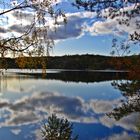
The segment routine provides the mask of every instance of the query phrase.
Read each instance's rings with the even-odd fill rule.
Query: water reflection
[[[124,101],[123,99],[122,102],[120,105],[113,109],[114,110],[107,115],[110,117],[116,118],[114,119],[116,120],[120,120],[125,117],[129,116],[133,114],[137,114],[137,117],[133,119],[137,120],[136,121],[136,128],[139,132],[140,128],[140,80],[133,80],[131,81],[125,81],[119,82],[115,81],[111,84],[116,88],[119,89],[124,97],[126,97]],[[139,138],[140,140],[140,135]]]
[[[42,74],[38,73],[27,73],[27,74],[22,71],[22,73],[18,72],[19,73],[9,73],[0,76],[0,92],[6,90],[9,83],[7,80],[17,80],[17,81],[16,85],[17,83],[19,86],[21,92],[23,90],[20,83],[22,80],[29,79],[41,79],[43,78],[49,80],[59,80],[67,82],[82,82],[87,83],[100,82],[105,81],[116,80],[127,79],[127,73],[123,72],[101,72],[95,71],[97,72],[87,71],[61,71],[53,70],[52,74],[51,72],[48,72],[46,76],[47,77],[42,77]]]
[[[73,82],[87,82],[85,83],[94,82],[98,82],[105,81],[121,79],[126,79],[127,77],[127,73],[123,72],[101,72],[95,71],[97,72],[88,71],[90,72],[86,71],[62,71],[58,73],[49,73],[47,74],[47,78],[50,79],[60,80],[70,82],[70,81]]]
[[[131,107],[134,99],[136,100],[137,93],[139,93],[139,86],[140,82],[125,80],[127,79],[125,73],[121,73],[117,74],[121,77],[116,77],[115,73],[110,73],[78,72],[70,72],[66,72],[52,73],[47,74],[46,79],[42,79],[40,75],[14,75],[9,74],[5,77],[1,77],[1,88],[0,109],[0,137],[3,136],[3,140],[19,139],[22,140],[40,139],[39,132],[40,126],[40,122],[45,121],[48,116],[53,113],[57,114],[58,117],[64,117],[73,122],[74,124],[74,132],[79,135],[79,140],[92,140],[97,139],[101,140],[103,139],[112,140],[118,138],[121,140],[133,138],[138,139],[137,131],[136,130],[139,119],[139,111],[133,109],[129,112],[119,108],[125,106],[121,104],[128,105],[128,101],[131,102]],[[128,93],[134,89],[136,90],[129,95]],[[121,113],[124,115],[116,119],[117,114],[119,117]],[[112,80],[117,80],[112,84],[111,86]],[[123,79],[121,83],[118,79]],[[109,118],[106,114],[110,114]],[[134,106],[137,106],[136,102]],[[119,109],[123,112],[118,111]],[[113,107],[115,109],[112,111]],[[120,94],[120,90],[122,91]]]
[[[132,80],[134,81],[116,82],[115,81],[111,84],[116,88],[119,89],[124,97],[126,97],[126,100],[122,100],[122,102],[120,106],[114,109],[115,110],[111,113],[109,114],[112,116],[117,120],[121,119],[121,118],[130,114],[134,112],[140,112],[140,81],[138,80]]]

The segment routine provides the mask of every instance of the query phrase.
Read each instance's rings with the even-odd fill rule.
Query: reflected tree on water
[[[114,81],[112,84],[115,88],[120,90],[122,95],[126,98],[123,100],[122,101],[121,105],[118,105],[115,109],[114,107],[113,111],[107,114],[109,117],[113,118],[118,121],[124,117],[125,117],[132,114],[133,113],[140,113],[140,80],[129,80],[125,81],[121,81],[123,82],[118,81]],[[138,132],[140,133],[140,121],[138,121],[136,127]]]
[[[120,106],[115,108],[112,112],[108,114],[108,116],[113,117],[117,120],[119,120],[124,117],[134,112],[140,112],[140,80],[131,80],[133,81],[118,82],[114,81],[112,84],[115,88],[120,90],[122,94],[125,98],[126,99],[122,100],[122,104]]]
[[[42,136],[43,140],[78,140],[78,136],[72,137],[73,129],[73,125],[66,119],[61,118],[63,119],[61,119],[57,117],[57,116],[53,114],[53,115],[48,117],[48,122],[46,125],[45,123],[42,129]]]

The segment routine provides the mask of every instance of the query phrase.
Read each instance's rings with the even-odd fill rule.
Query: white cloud
[[[107,113],[111,111],[112,111],[113,106],[115,106],[120,103],[120,102],[119,98],[118,100],[109,101],[99,100],[91,100],[90,103],[90,108],[92,108],[95,113]]]
[[[107,116],[105,114],[111,111],[112,111],[113,106],[115,106],[119,104],[119,99],[111,101],[95,100],[91,100],[87,102],[85,102],[82,98],[78,97],[69,97],[61,95],[58,93],[45,92],[43,93],[34,93],[29,97],[24,97],[19,100],[18,100],[13,103],[11,103],[7,101],[1,101],[1,105],[0,103],[1,108],[6,109],[9,113],[9,115],[5,117],[6,121],[1,123],[1,126],[15,126],[34,123],[40,121],[45,117],[46,118],[47,118],[47,114],[52,114],[54,113],[58,115],[58,117],[64,117],[74,122],[91,123],[100,123],[105,126],[111,128],[115,126],[119,126],[127,130],[135,130],[135,126],[137,122],[139,119],[139,114],[134,113],[123,118],[118,121]],[[39,112],[41,112],[45,115],[42,117]]]
[[[67,21],[68,21],[67,24],[64,24],[62,18],[60,18],[58,19],[59,25],[56,26],[56,33],[54,27],[54,21],[49,17],[45,17],[46,21],[45,25],[47,29],[48,28],[46,32],[44,27],[44,29],[43,35],[44,34],[46,34],[45,36],[48,38],[55,39],[53,40],[57,41],[70,38],[77,38],[83,36],[86,30],[86,25],[87,25],[89,20],[95,17],[96,14],[92,12],[78,12],[74,13],[66,13]],[[7,37],[13,35],[11,34],[18,36],[20,35],[29,29],[30,25],[34,19],[35,17],[32,12],[24,11],[26,12],[18,11],[14,11],[16,12],[12,12],[5,15],[8,19],[8,23],[4,25],[4,26],[0,28],[0,34],[3,38],[3,36]]]
[[[110,136],[106,139],[111,140],[130,140],[134,139],[134,136],[129,135],[128,133],[124,131],[123,133],[119,134],[115,134],[111,136]],[[135,140],[136,140],[136,139],[135,138]]]
[[[115,28],[117,24],[117,22],[115,21],[110,20],[106,21],[102,22],[104,21],[98,21],[94,23],[93,24],[92,26],[87,29],[91,34],[92,35],[99,35],[108,34],[112,34],[115,29]]]
[[[9,117],[7,117],[5,122],[1,123],[1,126],[17,126],[25,124],[29,124],[37,122],[42,120],[43,119],[40,115],[39,112],[43,112],[47,119],[46,113],[51,114],[55,113],[56,114],[60,117],[64,117],[72,121],[76,122],[91,123],[89,122],[95,123],[99,121],[93,116],[88,115],[89,109],[90,109],[87,103],[85,103],[83,99],[79,97],[69,97],[63,96],[57,93],[54,93],[46,92],[44,93],[34,93],[31,97],[25,98],[24,97],[17,101],[13,103],[3,104],[2,105],[3,108],[8,108],[9,112]]]
[[[24,112],[18,111],[13,111],[10,119],[7,120],[4,125],[7,126],[18,126],[30,124],[34,123],[39,121],[40,117],[39,119],[40,116],[36,114],[32,111],[24,110]]]
[[[1,108],[9,106],[9,104],[8,100],[4,99],[0,99],[0,108]]]
[[[63,40],[71,38],[79,38],[85,34],[85,32],[89,32],[93,36],[97,35],[101,35],[114,34],[120,36],[124,36],[125,33],[132,33],[135,31],[140,32],[140,31],[137,27],[135,22],[140,22],[140,17],[136,14],[134,18],[133,16],[129,22],[129,26],[127,26],[123,24],[118,24],[118,20],[123,19],[127,19],[127,17],[121,16],[116,17],[112,19],[109,16],[106,20],[102,21],[98,21],[92,20],[96,17],[96,13],[92,12],[83,11],[81,12],[75,12],[67,13],[67,11],[66,10],[66,15],[68,20],[68,24],[64,25],[61,18],[59,20],[60,25],[57,26],[56,31],[55,33],[54,28],[54,24],[53,26],[54,21],[49,17],[45,17],[46,21],[45,26],[49,27],[48,32],[45,37],[53,39],[57,41]],[[34,19],[35,17],[32,12],[26,11],[23,12],[19,10],[14,12],[8,13],[4,16],[8,16],[8,23],[3,25],[3,28],[1,25],[0,32],[0,36],[3,37],[7,37],[13,33],[13,34],[19,36],[21,32],[22,33],[24,32]],[[66,4],[69,6],[71,5],[69,1],[65,0],[58,0],[56,1],[54,0],[53,5],[57,4],[61,5]],[[120,10],[130,11],[135,7],[132,5]],[[104,16],[109,14],[108,9],[106,9],[106,12],[101,12]],[[90,25],[89,25],[92,21],[93,23],[94,24]]]
[[[21,131],[21,129],[12,129],[11,132],[15,135],[19,135]]]
[[[126,16],[120,15],[121,16],[117,16],[113,18],[112,18],[107,15],[109,15],[108,9],[107,8],[106,12],[102,12],[103,16],[107,16],[109,17],[103,21],[97,21],[92,24],[92,26],[90,26],[86,29],[92,34],[90,35],[99,35],[112,34],[121,36],[125,34],[126,33],[131,34],[135,32],[136,30],[139,34],[140,32],[140,30],[136,23],[140,23],[140,19],[139,15],[136,15],[130,18]],[[121,10],[130,12],[134,7],[135,6],[130,6],[128,7],[127,7],[123,9],[121,9]],[[119,24],[119,21],[127,20],[127,19],[129,20],[128,25],[126,24]]]
[[[90,28],[89,26],[87,30],[92,34],[90,35],[102,35],[109,34],[122,35],[126,33],[130,33],[129,34],[136,32],[134,31],[140,32],[138,28],[137,30],[138,27],[136,25],[136,21],[140,20],[139,16],[134,18],[129,21],[129,26],[128,26],[124,24],[120,25],[117,20],[118,19],[108,19],[105,21],[98,21],[94,23],[93,24]]]
[[[113,118],[109,118],[108,116],[104,116],[100,117],[100,122],[105,126],[109,127],[110,128],[115,126],[119,126],[127,130],[136,130],[136,125],[139,120],[140,114],[138,113],[133,113],[129,115],[122,118],[118,121],[117,121]]]

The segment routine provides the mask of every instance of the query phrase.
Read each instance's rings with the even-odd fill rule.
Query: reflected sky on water
[[[53,113],[54,113],[59,117],[65,117],[74,124],[74,133],[79,135],[79,140],[97,140],[95,139],[104,140],[115,140],[117,139],[122,140],[126,140],[132,137],[138,140],[138,136],[136,124],[138,124],[140,116],[138,112],[132,112],[122,117],[118,120],[115,119],[115,117],[109,117],[109,113],[119,106],[121,106],[123,101],[126,101],[126,96],[123,95],[119,88],[113,85],[113,81],[122,82],[127,81],[125,74],[120,74],[116,75],[115,73],[88,72],[78,71],[73,72],[67,71],[68,72],[62,71],[63,72],[52,73],[48,73],[43,79],[42,76],[37,74],[26,75],[22,74],[8,74],[4,76],[1,76],[0,85],[0,136],[5,140],[40,140],[41,138],[40,128],[43,123],[47,121],[47,117]]]

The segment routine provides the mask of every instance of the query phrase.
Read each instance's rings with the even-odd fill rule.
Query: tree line
[[[138,55],[129,56],[121,57],[106,56],[98,55],[92,55],[86,54],[84,55],[74,55],[56,56],[38,57],[29,57],[11,58],[0,58],[0,68],[3,69],[11,69],[9,68],[15,69],[19,68],[24,69],[24,68],[31,69],[41,69],[45,67],[45,68],[50,69],[70,69],[89,70],[133,70],[133,68],[136,72],[137,68],[139,71],[139,64],[140,64],[139,60],[140,56]]]

